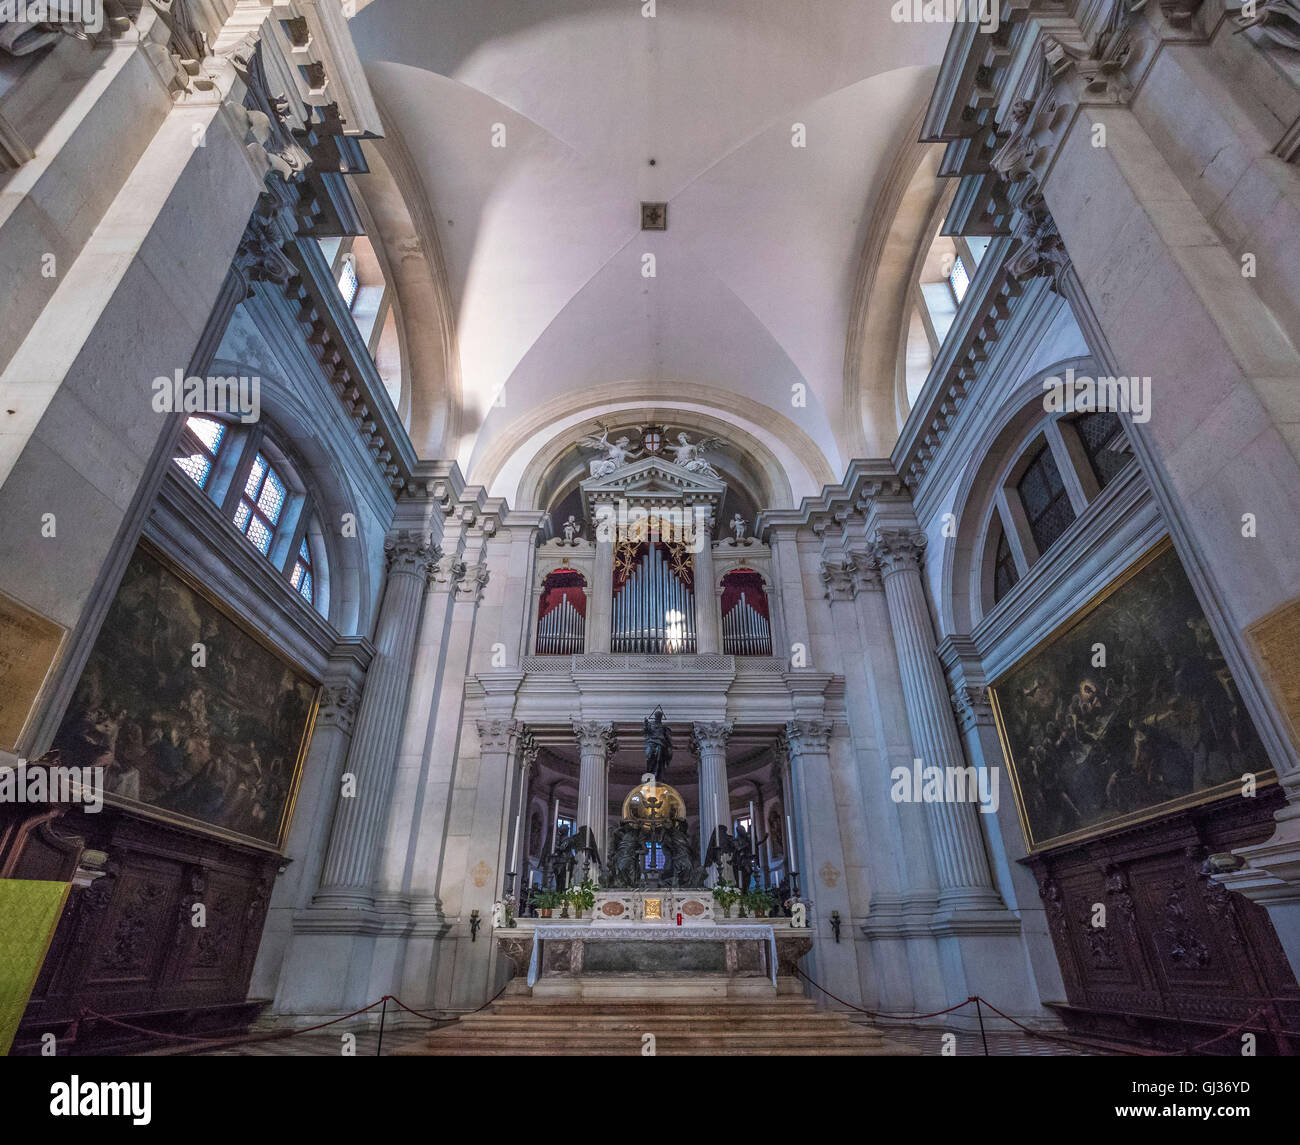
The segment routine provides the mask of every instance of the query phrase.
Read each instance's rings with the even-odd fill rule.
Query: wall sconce
[[[479,910],[473,909],[470,918],[471,941],[476,942],[477,938],[477,934],[482,922]]]
[[[831,912],[830,920],[836,944],[840,943],[841,923],[841,918],[837,909]]]

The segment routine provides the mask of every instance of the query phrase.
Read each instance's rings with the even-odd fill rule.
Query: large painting
[[[129,564],[53,746],[62,765],[103,766],[106,800],[282,850],[315,708],[317,685],[241,627],[235,620],[147,548],[139,548]]]
[[[1241,789],[1244,775],[1272,778],[1269,761],[1206,619],[1172,547],[1165,541],[1055,634],[994,684],[991,695],[1003,748],[1009,762],[1021,821],[1031,852],[1094,834]]]

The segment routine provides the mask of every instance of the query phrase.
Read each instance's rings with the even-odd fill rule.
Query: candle
[[[750,819],[749,830],[750,839],[752,844],[756,842],[757,836],[754,802],[751,800],[749,803],[749,815]]]
[[[514,845],[510,869],[512,873],[517,871],[517,861],[519,850],[521,819],[522,812],[517,814],[515,829]]]
[[[787,822],[787,841],[788,845],[787,866],[787,871],[792,871],[794,868],[794,851],[792,830],[791,817],[787,814],[786,818]]]
[[[589,793],[587,797],[586,810],[586,825],[590,831],[592,827],[591,810],[591,797]]]

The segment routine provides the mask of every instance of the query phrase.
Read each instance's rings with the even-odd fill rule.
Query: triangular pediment
[[[693,495],[693,499],[705,498],[721,498],[727,488],[722,481],[703,473],[691,472],[671,462],[653,457],[639,460],[601,477],[592,477],[581,483],[584,498],[600,500],[607,496],[660,496],[671,498]]]

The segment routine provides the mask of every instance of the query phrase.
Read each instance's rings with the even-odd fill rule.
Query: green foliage
[[[771,914],[776,908],[776,901],[774,896],[767,890],[755,888],[741,894],[741,901],[743,908],[755,915],[760,911]]]
[[[741,893],[738,886],[720,880],[712,889],[714,902],[724,913],[729,911],[732,905],[741,899]]]
[[[590,909],[594,906],[595,892],[599,889],[597,883],[588,877],[580,883],[569,887],[562,894],[562,899],[574,909],[575,915],[581,911]]]
[[[561,892],[554,890],[539,890],[534,893],[533,902],[537,909],[554,909],[560,907],[563,902],[563,897]]]

